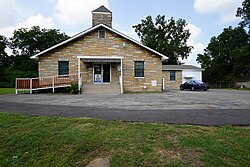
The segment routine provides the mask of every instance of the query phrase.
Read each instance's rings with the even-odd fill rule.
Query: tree
[[[4,71],[10,64],[10,59],[8,55],[5,51],[5,49],[6,49],[8,45],[8,41],[7,38],[1,35],[0,36],[0,82],[2,82],[6,81],[5,74],[4,76]]]
[[[10,47],[12,50],[13,54],[14,55],[10,56],[11,63],[9,67],[5,69],[5,75],[8,81],[14,85],[15,78],[20,77],[36,77],[38,74],[37,62],[34,60],[30,59],[30,56],[34,55],[40,52],[61,42],[69,38],[65,33],[60,33],[59,30],[53,29],[42,29],[41,30],[39,26],[35,26],[30,29],[24,28],[19,29],[14,31],[13,35],[14,36],[10,38]]]
[[[135,30],[135,31],[141,40],[142,43],[147,46],[169,57],[169,59],[164,63],[169,64],[177,64],[178,58],[182,58],[183,59],[188,57],[190,52],[193,47],[187,45],[187,40],[190,36],[191,35],[189,31],[185,29],[185,28],[187,24],[185,20],[180,19],[176,21],[172,18],[168,20],[165,19],[165,16],[158,15],[155,20],[155,24],[153,21],[151,16],[147,16],[145,20],[141,20],[141,23],[134,26]]]
[[[12,38],[10,38],[11,44],[12,45],[10,45],[13,50],[13,54],[16,55],[22,55],[27,56],[29,57],[38,53],[61,42],[69,38],[65,33],[60,33],[59,30],[53,29],[42,29],[41,30],[39,26],[34,26],[30,29],[25,28],[21,28],[17,30],[15,30]]]
[[[236,16],[239,17],[240,17],[244,20],[241,22],[240,23],[240,24],[248,28],[248,32],[250,36],[250,0],[244,0],[242,4],[242,7],[239,7],[237,10]]]
[[[238,49],[235,51],[234,64],[233,72],[235,75],[237,80],[249,80],[250,78],[250,46],[249,44],[242,47],[243,48]]]
[[[248,35],[242,26],[240,26],[233,29],[232,27],[226,28],[224,30],[218,37],[212,37],[207,47],[204,51],[204,54],[198,54],[197,61],[201,63],[201,67],[205,69],[204,78],[202,78],[206,81],[223,81],[221,80],[233,81],[238,79],[242,77],[249,77],[250,71],[249,65],[250,59],[249,52],[250,54],[249,40]]]

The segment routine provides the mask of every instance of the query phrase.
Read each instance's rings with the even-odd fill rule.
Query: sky
[[[165,15],[167,19],[172,17],[176,20],[180,18],[185,19],[188,23],[186,28],[190,30],[191,34],[187,44],[194,47],[188,59],[181,60],[187,64],[201,66],[196,62],[197,54],[202,52],[213,36],[217,36],[226,28],[230,26],[236,27],[241,19],[235,17],[236,9],[241,6],[243,0],[0,0],[0,34],[10,38],[14,31],[19,28],[29,28],[37,25],[43,28],[47,28],[60,29],[61,32],[65,32],[67,35],[72,36],[91,27],[91,11],[92,11],[102,5],[108,8],[113,13],[113,28],[139,41],[139,39],[133,29],[132,26],[137,24],[150,15],[154,18],[158,15]]]

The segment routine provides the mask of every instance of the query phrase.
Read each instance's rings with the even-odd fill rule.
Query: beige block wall
[[[112,78],[112,83],[118,84],[119,83],[119,79],[120,73],[117,69],[117,66],[121,64],[119,63],[111,63],[111,72],[112,76],[111,80]]]
[[[176,72],[176,80],[174,81],[170,81],[170,72],[173,72],[171,71],[162,71],[163,77],[164,79],[165,77],[165,84],[166,90],[174,90],[179,89],[179,88],[182,83],[182,71],[173,71]]]
[[[125,39],[118,35],[108,31],[106,31],[106,39],[98,39],[98,29],[76,40],[46,54],[39,57],[39,76],[45,76],[58,75],[58,61],[69,61],[69,73],[77,73],[78,66],[76,57],[80,55],[85,56],[119,56],[124,57],[123,62],[123,78],[124,92],[132,92],[155,91],[161,91],[162,68],[162,64],[161,57],[134,43]],[[83,72],[83,84],[89,84],[93,83],[93,66],[89,63],[85,63],[81,62],[81,72]],[[145,78],[134,78],[134,61],[144,61],[144,72]],[[115,79],[115,82],[118,82],[119,73],[115,72],[116,66],[112,70],[114,77],[112,74],[112,80]],[[158,86],[152,86],[151,83],[154,79]]]

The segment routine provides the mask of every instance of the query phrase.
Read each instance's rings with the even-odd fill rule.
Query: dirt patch
[[[179,161],[180,161],[184,163],[185,165],[190,166],[203,166],[203,163],[200,158],[201,156],[201,152],[196,150],[190,149],[180,149],[182,150],[174,149],[169,150],[163,149],[159,149],[156,151],[159,156],[161,161],[164,162],[169,162],[174,161],[172,162]]]

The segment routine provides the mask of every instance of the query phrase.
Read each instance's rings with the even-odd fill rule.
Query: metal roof
[[[92,11],[93,12],[99,12],[112,13],[111,11],[106,8],[106,7],[102,5],[103,6],[101,6],[98,8]]]
[[[163,65],[162,68],[162,70],[167,70],[165,71],[170,70],[174,70],[178,71],[187,70],[194,70],[203,71],[203,69],[192,65]]]

